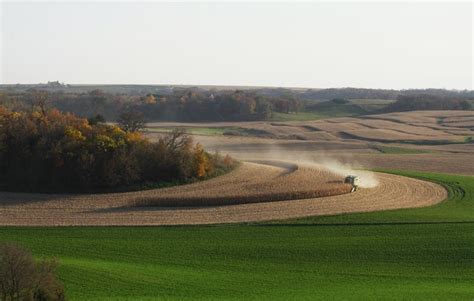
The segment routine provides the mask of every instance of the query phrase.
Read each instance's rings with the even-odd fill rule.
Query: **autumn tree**
[[[156,98],[153,94],[150,94],[145,97],[144,96],[143,103],[146,104],[155,104],[157,103],[157,99]]]
[[[196,176],[200,178],[205,177],[208,173],[211,168],[211,163],[209,159],[208,155],[203,149],[201,144],[197,143],[194,147],[193,152],[194,152],[195,164],[195,168]]]
[[[155,143],[143,137],[141,133],[136,131],[125,131],[116,126],[104,124],[92,124],[85,119],[80,118],[54,110],[47,111],[44,116],[39,112],[12,112],[0,106],[0,182],[4,189],[16,191],[43,192],[89,192],[107,191],[149,183],[158,183],[164,181],[186,181],[210,175],[220,166],[209,166],[198,171],[196,162],[202,159],[202,155],[209,156],[201,147],[195,150],[192,138],[180,129],[162,137]]]

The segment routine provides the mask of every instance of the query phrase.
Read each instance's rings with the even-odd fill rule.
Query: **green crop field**
[[[65,283],[67,296],[72,300],[141,300],[164,299],[234,299],[275,300],[302,299],[339,300],[348,299],[371,300],[472,300],[474,296],[474,177],[409,172],[402,174],[441,182],[450,190],[449,200],[433,207],[304,219],[262,224],[171,227],[116,227],[0,228],[0,241],[14,241],[31,249],[36,257],[56,257],[61,261],[60,276]]]
[[[373,145],[372,148],[382,153],[387,154],[416,154],[427,153],[430,151],[428,150],[417,149],[409,148],[392,146],[380,145]]]
[[[243,136],[257,136],[262,135],[262,132],[258,130],[236,127],[189,127],[185,126],[183,127],[152,127],[146,128],[146,132],[165,133],[170,133],[176,129],[180,129],[185,130],[189,134],[193,135],[210,136],[220,136],[224,135]]]
[[[195,135],[203,135],[207,136],[222,135],[226,132],[231,131],[237,131],[238,129],[239,128],[225,127],[177,127],[180,129],[184,129],[187,133]],[[178,128],[176,127],[150,127],[145,130],[148,132],[152,132],[167,133],[171,132],[176,129]]]
[[[349,104],[340,105],[330,104],[317,104],[314,109],[306,109],[303,111],[296,113],[285,113],[273,112],[272,117],[268,120],[273,121],[306,121],[324,119],[336,117],[342,117],[357,116],[366,112],[359,108],[361,107],[355,105]]]
[[[320,113],[318,112],[312,112],[302,111],[304,112],[292,113],[285,113],[273,112],[272,117],[268,119],[271,121],[278,121],[282,122],[293,121],[304,121],[317,120],[321,119],[328,118],[328,116]]]

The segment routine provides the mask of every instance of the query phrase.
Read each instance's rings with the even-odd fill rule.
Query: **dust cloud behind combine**
[[[317,152],[316,154],[311,154],[311,152],[306,152],[297,156],[292,155],[276,147],[268,151],[264,152],[258,154],[258,158],[265,158],[268,160],[274,160],[292,163],[298,166],[304,166],[316,169],[325,169],[343,178],[349,175],[354,175],[359,177],[360,181],[359,187],[364,188],[374,188],[378,186],[379,182],[375,173],[366,169],[370,168],[352,160],[349,163],[350,158],[348,158],[344,161],[334,158],[329,154],[325,154],[321,152]],[[245,157],[245,160],[255,160],[256,158]]]
[[[376,174],[370,171],[361,169],[362,167],[355,168],[354,166],[340,162],[334,159],[328,159],[314,163],[315,165],[320,166],[329,170],[334,173],[342,176],[353,175],[358,176],[360,180],[359,186],[363,188],[374,188],[378,186],[379,182],[377,178]]]

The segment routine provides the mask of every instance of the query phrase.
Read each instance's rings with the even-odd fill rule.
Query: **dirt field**
[[[346,186],[340,183],[341,177],[318,167],[301,167],[296,169],[291,166],[278,167],[251,163],[245,163],[235,171],[228,174],[211,180],[189,185],[158,190],[115,194],[89,195],[52,195],[9,193],[0,193],[0,225],[54,226],[59,225],[162,225],[232,223],[273,220],[307,216],[383,210],[399,208],[420,207],[437,203],[448,197],[445,189],[436,184],[409,178],[385,174],[376,174],[379,185],[373,188],[363,188],[356,192],[324,197],[301,199],[301,192],[308,193],[313,185],[316,192],[326,189],[326,185],[345,189]],[[199,196],[199,201],[204,203],[208,200],[218,199],[222,193],[227,193],[225,200],[231,200],[233,195],[237,193],[235,201],[245,196],[255,196],[259,202],[245,204],[221,206],[185,207],[150,207],[150,202],[169,202],[169,197],[181,197],[185,200],[191,196]],[[289,191],[295,195],[285,194],[283,198],[274,198],[270,196]],[[306,198],[312,195],[302,195]]]

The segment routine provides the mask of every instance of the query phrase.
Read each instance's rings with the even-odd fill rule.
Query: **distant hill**
[[[329,89],[310,89],[300,94],[301,98],[309,100],[328,100],[340,98],[347,99],[376,99],[395,100],[400,96],[408,96],[421,94],[438,96],[441,97],[452,97],[464,99],[474,99],[474,90],[456,90],[434,89],[421,89],[399,90],[370,89],[354,88],[331,88]]]
[[[329,100],[341,98],[344,99],[368,99],[395,100],[401,95],[405,96],[410,95],[425,94],[446,97],[454,97],[464,99],[474,99],[474,90],[457,90],[435,89],[409,89],[405,90],[354,88],[350,87],[344,88],[327,88],[323,89],[311,88],[260,87],[256,86],[234,86],[212,85],[137,85],[131,84],[109,85],[74,85],[66,84],[56,81],[43,84],[22,84],[0,85],[0,91],[23,92],[34,89],[39,90],[44,90],[49,92],[86,93],[96,90],[100,90],[106,93],[117,94],[136,95],[159,94],[171,94],[175,91],[180,91],[209,92],[233,91],[237,90],[250,91],[258,95],[274,97],[282,97],[292,96],[307,100]]]
[[[55,81],[46,84],[28,85],[0,85],[0,106],[19,111],[27,111],[40,105],[58,109],[64,112],[70,112],[82,117],[88,118],[99,115],[109,120],[116,120],[121,113],[128,111],[140,111],[148,121],[212,122],[217,121],[284,120],[311,120],[332,117],[352,116],[401,111],[426,110],[471,110],[474,97],[474,91],[465,90],[461,91],[437,89],[415,90],[396,90],[345,88],[315,89],[259,87],[204,86],[150,85],[70,85]]]

